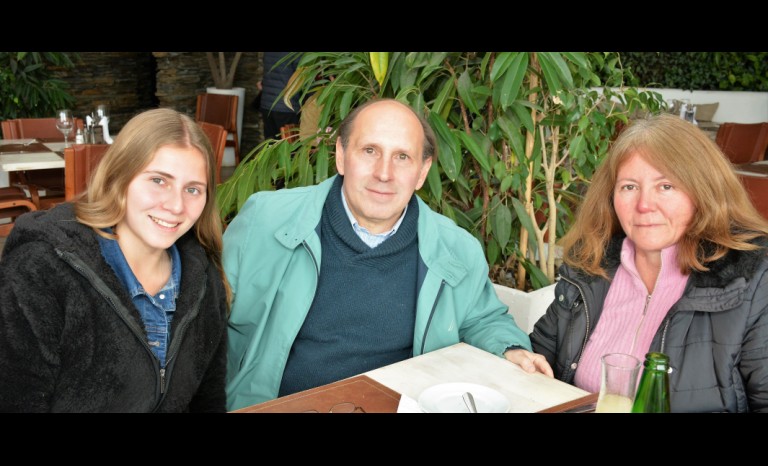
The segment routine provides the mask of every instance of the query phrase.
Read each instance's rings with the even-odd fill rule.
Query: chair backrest
[[[221,170],[226,144],[227,136],[227,132],[223,126],[202,121],[198,121],[197,123],[206,134],[210,141],[216,161],[216,174],[215,176],[217,185],[221,183]]]
[[[719,128],[716,137],[716,143],[731,162],[735,164],[751,163],[765,159],[766,153],[768,149],[768,122],[763,123],[746,124],[738,123],[723,123]]]
[[[44,139],[48,141],[64,141],[64,135],[56,127],[56,118],[23,118],[21,119],[13,119],[0,122],[0,126],[4,139],[16,139],[37,138]],[[83,121],[79,118],[74,118],[75,128],[68,138],[70,141],[74,141],[76,131],[83,128]]]
[[[0,223],[0,237],[4,237],[9,235],[12,228],[13,228],[16,217],[31,211],[37,210],[36,206],[31,202],[22,189],[14,187],[4,187],[0,189],[0,219],[7,219],[11,221],[7,223]]]
[[[197,95],[197,104],[195,120],[220,125],[227,131],[234,134],[237,138],[237,117],[238,95],[212,94],[205,93]]]
[[[238,96],[236,95],[206,93],[197,95],[197,104],[195,120],[220,125],[228,132],[228,138],[225,146],[234,148],[235,164],[239,163],[240,158],[239,139],[239,135],[237,127],[238,101]]]
[[[764,218],[768,219],[768,177],[743,175],[739,174],[739,178],[746,189],[753,204],[758,211]]]
[[[75,144],[64,150],[65,168],[65,201],[72,200],[86,189],[92,173],[96,168],[107,150],[110,146],[106,144]]]

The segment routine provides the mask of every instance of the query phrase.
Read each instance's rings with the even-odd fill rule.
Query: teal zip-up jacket
[[[315,186],[259,193],[251,196],[227,229],[224,238],[223,264],[234,295],[228,329],[227,408],[232,410],[273,399],[277,396],[289,352],[314,299],[321,263],[334,258],[323,258],[318,232],[323,207],[335,176]],[[488,276],[488,267],[479,242],[449,219],[433,211],[417,196],[418,209],[419,287],[413,345],[414,356],[458,343],[464,342],[500,356],[511,346],[531,350],[530,339],[514,322],[506,307],[497,297]]]

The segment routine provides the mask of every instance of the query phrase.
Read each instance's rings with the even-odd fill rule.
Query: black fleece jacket
[[[6,243],[0,263],[0,411],[53,412],[144,412],[225,411],[224,381],[226,361],[226,298],[220,276],[191,231],[177,241],[182,263],[182,277],[165,369],[161,370],[157,359],[148,346],[143,323],[129,295],[102,256],[94,231],[75,220],[71,204],[63,204],[51,210],[29,213],[20,217]]]

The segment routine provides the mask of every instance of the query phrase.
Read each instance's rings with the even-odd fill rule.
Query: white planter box
[[[501,285],[493,284],[499,299],[509,307],[508,311],[514,318],[516,323],[522,330],[529,334],[532,332],[534,326],[540,317],[544,315],[547,309],[554,299],[554,294],[555,284],[530,292],[526,292]]]

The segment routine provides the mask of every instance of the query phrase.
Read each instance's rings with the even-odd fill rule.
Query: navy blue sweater
[[[342,203],[340,190],[343,178],[339,177],[334,184],[325,204],[321,221],[322,262],[318,286],[312,306],[294,343],[283,375],[279,397],[329,383],[411,357],[415,319],[418,252],[417,237],[418,207],[414,197],[410,202],[406,215],[397,232],[375,248],[370,248],[354,232]]]

